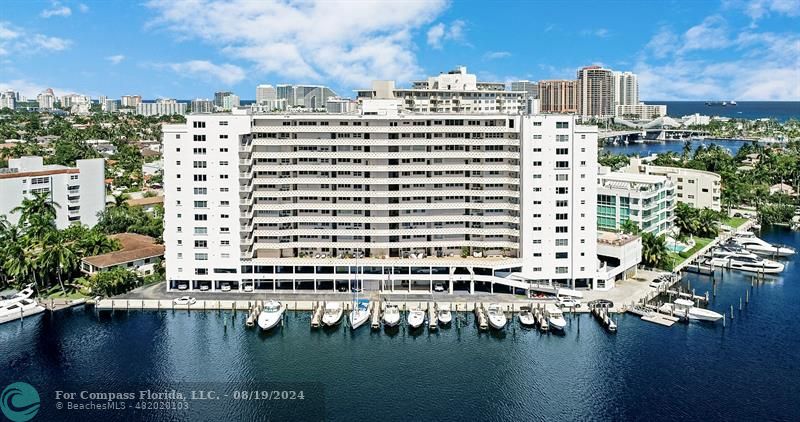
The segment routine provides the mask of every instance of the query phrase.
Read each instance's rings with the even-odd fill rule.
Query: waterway
[[[796,101],[739,101],[736,106],[707,106],[704,101],[644,101],[648,104],[663,104],[667,105],[667,115],[675,117],[681,117],[687,115],[698,113],[703,115],[728,117],[742,119],[757,119],[766,118],[773,119],[783,122],[791,118],[800,119],[800,102]]]
[[[663,142],[656,142],[636,143],[630,142],[629,144],[619,143],[616,145],[607,144],[602,146],[601,151],[607,151],[615,154],[647,156],[653,154],[660,154],[668,152],[682,153],[685,141],[667,141]],[[731,154],[735,155],[744,144],[750,143],[753,141],[737,140],[720,140],[707,139],[703,140],[691,140],[692,153],[701,145],[707,147],[713,144],[719,145],[728,150]]]
[[[97,313],[91,308],[81,308],[0,326],[0,388],[16,381],[27,382],[39,391],[42,403],[36,419],[44,421],[143,420],[329,420],[378,419],[386,421],[431,420],[768,420],[798,420],[800,389],[800,261],[796,256],[783,274],[751,288],[751,277],[738,272],[717,272],[717,295],[709,306],[722,313],[734,305],[734,319],[726,325],[678,324],[670,328],[644,322],[631,315],[618,316],[619,333],[609,334],[587,315],[569,317],[565,335],[521,329],[516,322],[501,333],[479,333],[469,316],[467,326],[446,328],[437,332],[372,332],[365,326],[355,332],[343,329],[310,331],[308,314],[290,314],[283,329],[267,335],[243,326],[243,314],[211,313],[178,311]],[[228,399],[189,402],[190,409],[159,410],[69,411],[55,409],[54,390],[113,392],[126,389],[180,390],[202,388],[231,393],[247,383],[262,383],[278,390],[305,390],[304,400],[247,402]],[[800,233],[777,229],[764,233],[766,240],[800,247]],[[712,289],[710,276],[689,275],[685,278],[698,293]],[[750,302],[739,311],[739,298],[750,288]]]

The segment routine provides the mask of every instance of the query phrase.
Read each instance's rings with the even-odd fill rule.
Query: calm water
[[[744,119],[751,119],[768,118],[775,119],[779,121],[785,121],[791,118],[800,119],[800,102],[796,101],[791,102],[787,101],[780,102],[776,101],[744,101],[738,102],[737,106],[729,106],[725,107],[717,106],[707,106],[704,101],[644,101],[649,104],[667,104],[667,115],[675,117],[680,117],[691,114],[698,113],[702,115],[719,116]]]
[[[601,150],[610,152],[615,154],[632,155],[638,155],[642,157],[653,154],[659,154],[669,152],[682,153],[685,141],[669,141],[662,143],[655,142],[641,143],[635,143],[612,145],[607,144],[602,146]],[[720,145],[735,155],[742,146],[753,141],[725,140],[708,140],[700,140],[690,141],[692,145],[692,152],[694,152],[699,145],[708,146],[712,144]]]
[[[240,320],[233,326],[216,313],[136,312],[97,315],[90,310],[77,310],[0,326],[0,387],[19,380],[35,385],[44,399],[38,420],[197,420],[312,419],[349,420],[356,418],[395,420],[794,420],[800,419],[800,307],[800,274],[797,257],[780,277],[751,290],[751,303],[726,327],[694,324],[663,327],[641,321],[632,316],[619,316],[619,334],[609,336],[589,316],[573,317],[564,336],[509,327],[503,334],[478,334],[474,326],[446,329],[436,334],[374,333],[365,327],[353,333],[342,329],[310,332],[308,315],[291,315],[284,330],[269,336],[244,328]],[[53,413],[51,391],[70,385],[94,391],[118,391],[123,385],[150,386],[156,389],[173,388],[183,382],[223,382],[233,389],[238,382],[271,382],[284,388],[306,388],[308,401],[300,406],[273,404],[259,408],[230,401],[165,413]],[[710,307],[721,311],[736,303],[750,285],[750,278],[737,273],[726,273],[718,285],[718,295]],[[777,231],[764,234],[767,240],[800,246],[800,233]],[[688,276],[692,286],[701,292],[712,288],[709,277]]]

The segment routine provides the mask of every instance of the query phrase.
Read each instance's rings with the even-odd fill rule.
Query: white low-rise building
[[[667,105],[655,105],[640,103],[638,104],[622,105],[616,105],[615,110],[615,116],[628,119],[645,120],[651,120],[668,115],[667,114]]]
[[[604,231],[598,231],[597,240],[598,244],[597,249],[598,258],[600,262],[596,284],[597,289],[610,289],[615,287],[616,281],[633,277],[636,273],[639,264],[642,258],[642,241],[640,236]]]
[[[673,184],[675,188],[675,199],[679,202],[684,203],[698,209],[707,208],[717,211],[722,210],[721,201],[722,188],[720,175],[712,172],[678,167],[648,165],[644,160],[637,157],[632,157],[628,166],[620,169],[621,172],[661,176],[667,177]]]
[[[58,165],[44,165],[42,157],[26,156],[8,160],[9,168],[0,169],[0,215],[5,215],[9,221],[15,224],[19,221],[20,213],[10,211],[22,204],[23,199],[31,197],[34,192],[48,192],[52,201],[56,203],[56,225],[60,230],[74,223],[79,223],[92,227],[98,222],[98,214],[105,209],[105,172],[104,159],[77,160],[75,168]]]
[[[619,231],[625,220],[630,220],[638,225],[642,231],[649,232],[657,236],[668,233],[673,228],[675,201],[675,188],[672,182],[665,176],[661,176],[620,172],[612,172],[606,167],[601,167],[597,180],[597,226],[598,230]]]

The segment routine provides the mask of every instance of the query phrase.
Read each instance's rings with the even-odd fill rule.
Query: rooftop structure
[[[658,235],[666,234],[673,228],[675,200],[675,188],[672,182],[665,176],[660,176],[645,174],[636,174],[620,172],[610,172],[608,168],[601,167],[597,180],[597,229],[617,232],[626,220],[630,220],[638,225],[641,230]]]
[[[721,176],[717,173],[687,168],[652,165],[637,157],[632,157],[628,166],[620,169],[621,172],[646,175],[663,176],[669,179],[675,187],[675,199],[679,202],[684,203],[698,209],[707,208],[717,211],[721,211]]]

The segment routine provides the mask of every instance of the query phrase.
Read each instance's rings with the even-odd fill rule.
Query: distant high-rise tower
[[[614,115],[614,78],[612,70],[603,68],[599,66],[588,66],[577,71],[578,103],[578,114],[585,117],[608,117]]]
[[[573,80],[546,80],[538,82],[538,94],[540,102],[540,112],[545,113],[564,113],[569,114],[577,112],[577,90],[576,88],[577,82]]]
[[[263,84],[256,87],[256,105],[262,105],[270,101],[273,101],[277,99],[277,93],[275,88],[271,85]]]
[[[637,105],[639,102],[638,87],[638,79],[637,75],[631,72],[613,72],[614,94],[614,105]]]

